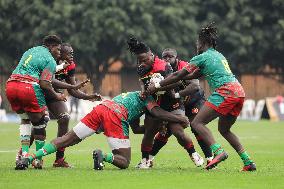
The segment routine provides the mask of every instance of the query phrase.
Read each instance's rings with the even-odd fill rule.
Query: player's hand
[[[91,95],[88,96],[90,97],[89,100],[93,102],[96,101],[101,101],[102,100],[102,96],[99,94],[95,93]]]
[[[150,83],[146,91],[146,94],[149,95],[153,94],[158,90],[155,88],[155,84],[154,83]]]
[[[57,97],[56,98],[57,100],[66,102],[67,100],[65,95],[60,93],[57,93]]]
[[[86,80],[75,85],[74,85],[73,89],[76,90],[77,90],[85,86],[86,86],[86,84],[91,80],[88,79]]]

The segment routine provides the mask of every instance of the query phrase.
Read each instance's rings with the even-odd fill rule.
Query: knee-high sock
[[[19,127],[20,133],[20,138],[22,150],[22,154],[24,155],[28,154],[30,145],[31,132],[31,128],[32,128],[31,124],[20,124],[20,129]]]
[[[33,154],[28,157],[31,163],[36,157],[38,159],[39,158],[55,152],[56,152],[57,148],[51,143],[48,143],[46,144],[39,150],[34,153],[36,154]]]
[[[41,141],[43,140],[35,140],[36,150],[37,151],[41,149],[44,145],[45,144],[45,140]],[[43,159],[41,158],[43,157],[38,157],[39,160]]]
[[[161,133],[157,133],[154,139],[154,143],[152,149],[150,153],[150,155],[155,156],[160,150],[163,146],[165,146],[168,141],[168,136],[166,135],[162,135]]]

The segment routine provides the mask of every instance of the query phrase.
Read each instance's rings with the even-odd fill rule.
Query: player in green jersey
[[[60,51],[61,39],[54,35],[49,35],[44,38],[42,46],[35,47],[30,49],[24,53],[18,65],[8,80],[6,87],[6,94],[13,110],[21,117],[20,134],[22,149],[24,155],[28,153],[30,143],[31,127],[33,127],[35,135],[34,136],[36,141],[44,141],[45,137],[45,129],[47,122],[45,118],[45,113],[46,105],[43,91],[48,94],[59,100],[65,100],[64,96],[55,92],[52,87],[51,84],[52,77],[55,71],[56,64],[55,60],[60,56]]]
[[[140,92],[131,92],[127,93],[124,93],[115,97],[111,100],[106,100],[97,106],[78,123],[73,129],[63,136],[55,139],[44,145],[42,149],[38,150],[35,154],[31,155],[27,158],[20,160],[19,169],[26,169],[29,163],[33,161],[34,158],[37,158],[56,152],[57,149],[77,144],[87,137],[97,132],[103,131],[105,136],[106,136],[110,147],[112,151],[111,153],[104,153],[100,150],[96,150],[93,152],[94,162],[94,169],[98,170],[102,170],[104,166],[104,162],[110,163],[122,169],[128,168],[130,162],[131,154],[129,135],[129,127],[130,123],[136,120],[148,110],[153,115],[163,120],[182,124],[185,128],[188,123],[188,119],[184,116],[176,115],[161,109],[152,97],[142,98]]]
[[[219,163],[227,159],[228,155],[221,146],[221,145],[216,142],[211,132],[205,125],[207,124],[219,116],[218,129],[220,133],[231,145],[236,151],[238,153],[244,164],[243,171],[252,171],[256,170],[256,166],[240,142],[238,138],[231,130],[232,125],[234,124],[242,108],[245,96],[243,88],[231,71],[228,63],[225,57],[221,53],[216,50],[217,28],[212,25],[214,24],[210,24],[200,30],[197,42],[197,56],[193,57],[187,67],[173,74],[161,82],[153,84],[148,88],[148,93],[154,93],[160,88],[176,82],[182,79],[193,79],[201,77],[199,76],[204,76],[208,83],[212,92],[205,104],[191,123],[192,128],[196,130],[196,132],[202,136],[205,141],[210,147],[214,154],[214,158],[206,167],[206,169],[211,169]]]

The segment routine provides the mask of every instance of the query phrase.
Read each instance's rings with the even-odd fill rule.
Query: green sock
[[[45,142],[46,141],[36,140],[35,139],[36,151],[40,150],[40,149],[44,146]],[[42,158],[43,157],[38,157],[38,160],[41,160]]]
[[[23,135],[25,136],[21,135],[20,137],[22,150],[22,154],[24,155],[28,153],[29,152],[30,144],[30,135]]]
[[[50,143],[48,143],[44,145],[40,150],[36,151],[36,152],[34,155],[30,155],[29,158],[30,162],[32,162],[32,160],[36,158],[38,159],[49,154],[53,153],[57,151],[56,147],[52,144]]]
[[[113,153],[108,153],[104,154],[104,161],[110,163],[112,163],[114,158],[114,157]]]
[[[212,145],[211,144],[210,148],[214,154],[215,156],[221,154],[224,150],[225,149],[221,148],[221,145],[217,143],[216,143]]]
[[[22,153],[24,154],[29,152],[29,145],[22,144],[21,148],[22,146]]]
[[[252,163],[253,162],[250,158],[247,152],[245,151],[241,153],[239,153],[239,155],[241,158],[245,166],[246,166]]]

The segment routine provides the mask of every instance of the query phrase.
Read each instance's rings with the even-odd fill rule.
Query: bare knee
[[[130,161],[131,160],[126,159],[125,162],[122,163],[119,168],[122,169],[127,169],[129,167]]]
[[[67,128],[70,120],[70,116],[69,113],[65,112],[65,113],[60,114],[58,118],[58,121],[57,121],[60,126],[67,126]]]
[[[197,121],[194,120],[190,123],[191,129],[195,131],[198,130],[199,127],[203,126],[203,124]]]
[[[46,132],[45,128],[34,128],[33,130],[34,138],[35,140],[39,140],[44,141],[46,138]]]

